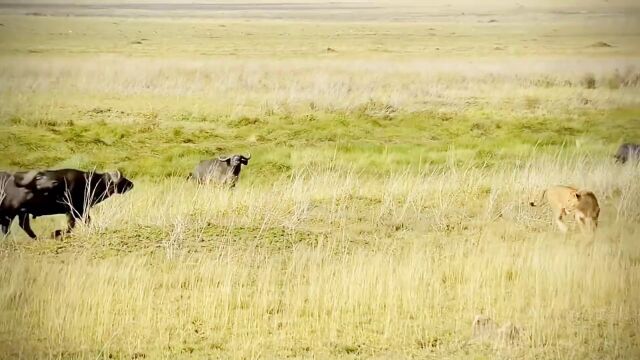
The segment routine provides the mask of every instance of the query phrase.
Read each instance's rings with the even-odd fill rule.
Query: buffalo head
[[[218,159],[219,161],[226,162],[229,166],[234,167],[238,167],[242,165],[248,165],[248,162],[251,158],[251,154],[249,154],[248,157],[243,156],[243,155],[221,156]]]
[[[110,172],[102,174],[103,180],[107,185],[107,192],[109,195],[116,194],[123,194],[132,189],[134,185],[129,179],[125,178],[119,170],[114,171],[116,172]]]
[[[14,182],[16,186],[26,188],[32,191],[48,191],[54,189],[61,183],[57,180],[47,176],[42,172],[37,171],[33,170],[34,171],[22,172],[17,172],[13,174],[14,178]]]

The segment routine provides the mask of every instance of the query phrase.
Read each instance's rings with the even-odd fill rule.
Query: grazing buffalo
[[[242,165],[247,165],[251,156],[249,153],[248,158],[242,155],[222,156],[216,159],[201,161],[196,167],[193,173],[188,178],[193,178],[202,183],[207,183],[214,181],[232,188],[234,187],[239,177]]]
[[[133,188],[133,183],[127,179],[118,171],[111,173],[86,172],[72,169],[34,171],[26,173],[16,173],[13,177],[13,183],[8,180],[6,196],[9,200],[6,213],[2,218],[3,224],[3,231],[8,220],[7,228],[14,216],[19,216],[21,226],[30,237],[35,239],[35,235],[30,227],[28,214],[34,217],[59,214],[66,214],[68,219],[67,231],[71,230],[79,219],[89,221],[88,211],[93,206],[105,200],[114,194],[124,193]],[[53,236],[57,237],[63,234],[63,230],[56,230]],[[4,214],[5,201],[2,204]]]
[[[629,160],[634,160],[632,159],[639,160],[640,158],[640,144],[624,143],[618,148],[617,153],[613,156],[616,158],[616,162],[625,163]]]

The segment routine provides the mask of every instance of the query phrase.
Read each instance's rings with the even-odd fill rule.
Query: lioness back
[[[574,209],[578,202],[575,195],[578,190],[574,187],[558,185],[547,188],[546,193],[546,197],[548,202],[551,207],[557,210],[561,210],[570,211]]]

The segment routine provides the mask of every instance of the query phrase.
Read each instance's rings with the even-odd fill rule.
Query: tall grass
[[[173,102],[177,99],[197,99],[191,120],[214,109],[216,115],[249,116],[327,112],[363,112],[373,115],[391,115],[399,111],[410,112],[431,109],[458,109],[476,106],[508,107],[511,112],[565,113],[569,110],[590,109],[607,109],[637,106],[640,72],[634,59],[561,59],[545,60],[509,59],[459,60],[455,59],[412,61],[332,60],[328,59],[266,60],[262,59],[180,60],[137,59],[114,57],[98,57],[91,60],[60,58],[10,58],[0,59],[0,93],[10,97],[4,112],[21,113],[16,107],[23,107],[20,94],[50,94],[54,90],[62,95],[49,98],[50,107],[60,107],[56,103],[85,101],[111,94],[118,97],[137,97],[153,105],[155,96]],[[127,118],[126,113],[97,105],[94,110],[98,113],[110,113],[113,118]],[[591,78],[588,87],[583,80],[587,75]],[[33,102],[31,96],[22,99]]]
[[[640,354],[636,331],[639,317],[640,193],[638,166],[617,166],[604,159],[562,154],[525,159],[520,166],[488,170],[463,166],[425,168],[419,175],[412,171],[365,177],[344,167],[311,168],[263,186],[243,184],[231,192],[172,180],[141,183],[130,193],[109,200],[93,210],[93,223],[78,228],[75,234],[64,242],[44,241],[26,244],[14,233],[3,245],[3,259],[0,263],[0,346],[9,357],[97,358],[166,357],[278,358],[283,357],[470,357],[634,358]],[[565,237],[555,230],[547,210],[530,208],[526,202],[543,187],[556,183],[573,184],[594,190],[603,208],[601,225],[594,242],[574,232]],[[478,313],[492,317],[497,323],[513,322],[519,331],[513,342],[506,343],[495,337],[473,338],[471,322]],[[36,254],[54,249],[58,254],[44,257]]]

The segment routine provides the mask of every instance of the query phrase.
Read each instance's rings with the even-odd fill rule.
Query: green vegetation
[[[586,143],[579,152],[601,154],[613,153],[620,140],[640,138],[639,110],[624,110],[612,112],[592,111],[560,117],[556,116],[534,115],[505,119],[498,114],[479,114],[473,110],[459,113],[421,112],[388,116],[373,116],[363,112],[344,114],[280,115],[232,118],[228,116],[200,115],[194,127],[191,115],[149,112],[118,115],[136,119],[129,123],[120,124],[109,121],[114,110],[97,108],[75,117],[63,117],[61,122],[18,117],[9,119],[11,125],[1,128],[0,135],[10,141],[2,149],[5,156],[2,160],[10,168],[76,167],[105,169],[118,167],[136,178],[147,177],[186,176],[200,159],[210,158],[222,153],[250,152],[255,155],[245,174],[248,180],[256,178],[269,182],[281,175],[290,175],[292,170],[321,166],[334,162],[352,167],[358,171],[372,174],[403,170],[413,167],[415,171],[429,165],[446,163],[453,156],[458,163],[494,164],[521,160],[529,156],[532,150],[553,153],[562,148],[574,149],[576,142]]]

